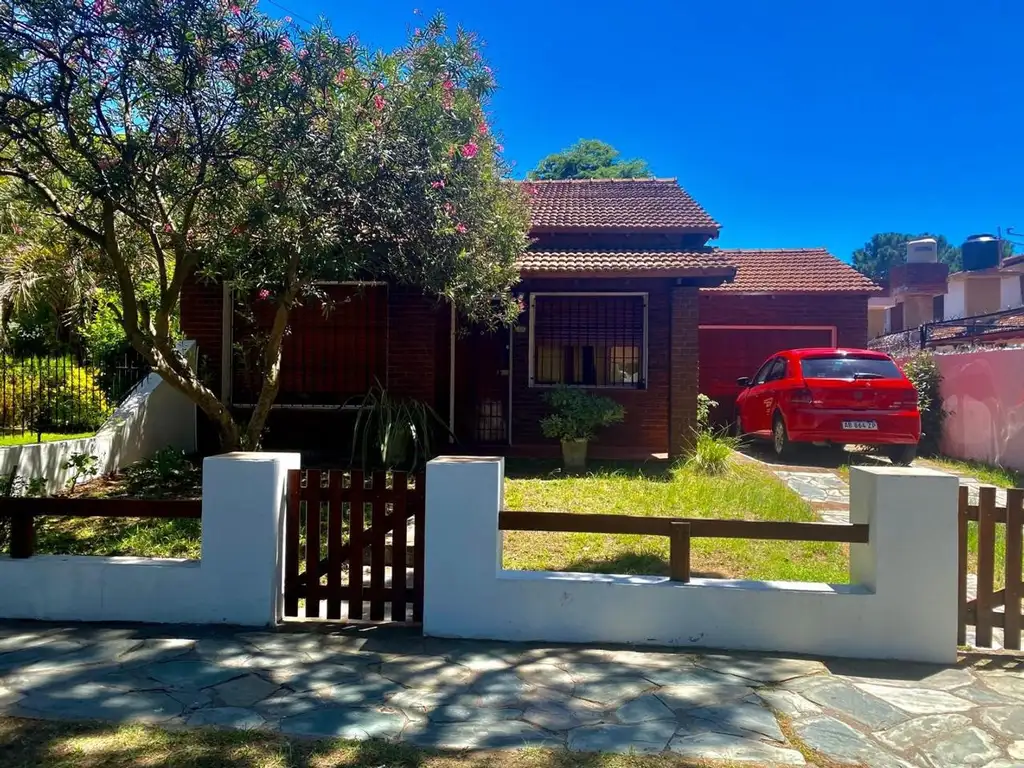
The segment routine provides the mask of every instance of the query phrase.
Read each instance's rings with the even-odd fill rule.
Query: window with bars
[[[531,298],[531,386],[552,386],[556,385],[631,388],[637,389],[646,387],[645,368],[646,296],[629,294],[613,295],[568,295],[534,294]]]

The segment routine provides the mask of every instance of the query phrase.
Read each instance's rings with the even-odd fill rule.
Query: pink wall
[[[936,360],[943,377],[941,390],[946,410],[952,412],[946,421],[941,447],[943,453],[956,458],[976,460],[1024,471],[1024,349],[1003,349],[954,354],[936,355]]]

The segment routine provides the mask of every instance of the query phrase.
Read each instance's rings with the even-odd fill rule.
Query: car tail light
[[[790,396],[790,401],[795,404],[799,404],[810,405],[814,403],[813,392],[807,388],[802,388],[804,389],[794,390]]]

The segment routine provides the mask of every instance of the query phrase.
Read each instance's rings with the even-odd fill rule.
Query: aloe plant
[[[351,460],[354,465],[358,452],[364,469],[379,464],[389,469],[404,467],[414,469],[435,455],[433,437],[439,431],[452,435],[447,425],[430,405],[417,399],[391,396],[378,380],[361,400],[354,429]]]

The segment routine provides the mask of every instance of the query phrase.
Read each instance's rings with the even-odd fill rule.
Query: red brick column
[[[697,287],[675,286],[672,290],[671,298],[669,410],[669,454],[672,459],[684,455],[692,445],[693,429],[695,425],[699,380],[698,291]]]

